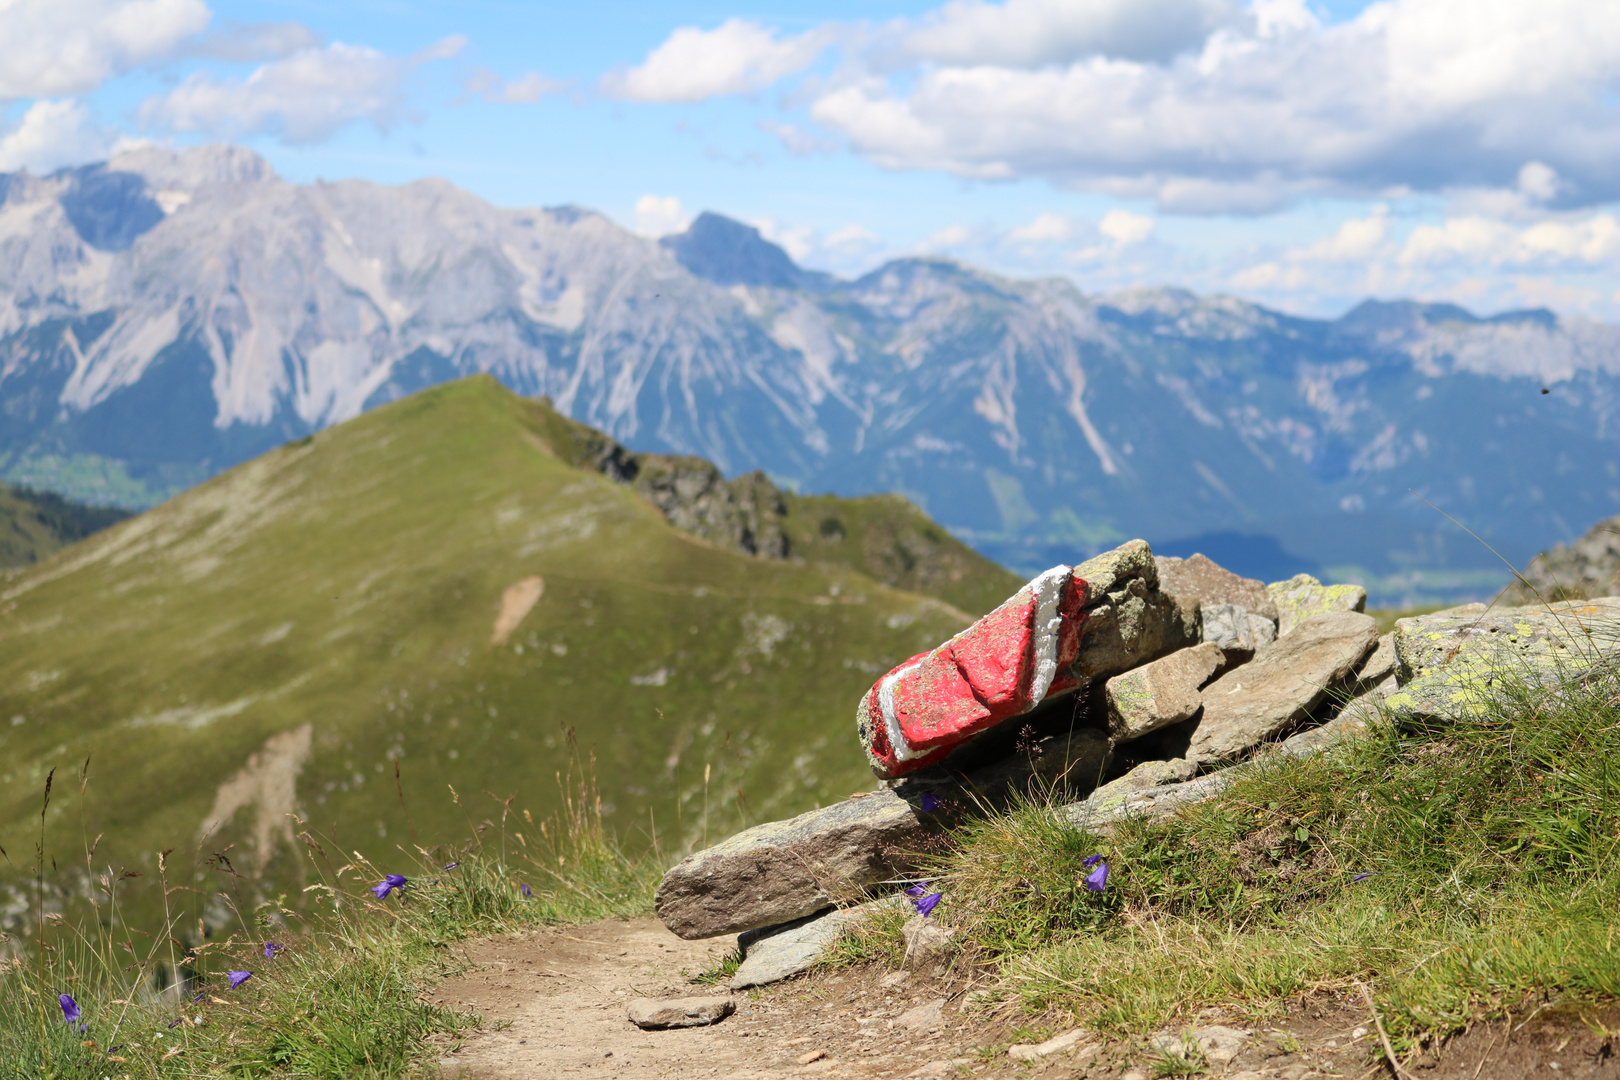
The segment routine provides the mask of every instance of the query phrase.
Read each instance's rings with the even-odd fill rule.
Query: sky
[[[139,141],[179,147],[228,140],[257,150],[290,182],[357,178],[391,184],[441,176],[500,206],[581,204],[649,237],[677,231],[707,209],[754,224],[805,265],[853,277],[903,255],[953,257],[1017,277],[1065,275],[1091,294],[1162,284],[1241,297],[1295,313],[1335,318],[1367,297],[1453,301],[1482,314],[1530,306],[1620,323],[1620,19],[1611,0],[962,0],[881,3],[594,0],[591,4],[468,0],[452,5],[387,0],[0,0],[0,169],[42,172],[96,161]]]

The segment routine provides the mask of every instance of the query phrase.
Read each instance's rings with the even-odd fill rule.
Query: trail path
[[[868,968],[850,969],[737,994],[735,1014],[711,1027],[644,1032],[629,1022],[625,1009],[632,998],[724,995],[726,989],[692,984],[691,976],[710,967],[735,944],[731,937],[695,942],[679,939],[652,918],[546,930],[473,942],[466,951],[476,970],[444,981],[433,996],[436,1002],[481,1013],[486,1026],[439,1060],[444,1076],[480,1080],[546,1080],[551,1077],[764,1080],[793,1077],[930,1080],[977,1078],[1144,1080],[1162,1073],[1145,1039],[1107,1042],[1089,1036],[1070,1051],[1031,1062],[1011,1061],[1005,1047],[1031,1038],[1028,1015],[963,1013],[956,1007],[967,984]],[[1407,1075],[1422,1080],[1514,1080],[1528,1076],[1620,1079],[1620,1039],[1604,1032],[1620,1030],[1620,1011],[1605,1008],[1588,1023],[1571,1013],[1517,1028],[1521,1016],[1478,1026],[1439,1049],[1407,1061]],[[1389,1077],[1387,1067],[1371,1067],[1370,1016],[1354,997],[1321,995],[1292,1005],[1273,1025],[1256,1026],[1229,1060],[1207,1060],[1204,1075],[1225,1080],[1297,1080]],[[1198,1023],[1244,1025],[1206,1009]],[[1034,1028],[1036,1038],[1067,1026],[1058,1018],[1058,1027]]]

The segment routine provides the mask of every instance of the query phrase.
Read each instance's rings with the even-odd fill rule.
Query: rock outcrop
[[[1207,641],[1200,645],[1180,650],[1107,680],[1105,691],[1110,735],[1117,744],[1133,740],[1164,727],[1190,719],[1203,707],[1201,688],[1227,665],[1226,654],[1219,644]]]
[[[1620,515],[1597,522],[1580,538],[1568,545],[1561,544],[1536,556],[1523,572],[1522,578],[1511,586],[1508,598],[1510,602],[1527,605],[1620,595]]]
[[[1274,583],[1266,587],[1278,610],[1278,636],[1286,635],[1302,622],[1314,616],[1339,611],[1364,612],[1367,596],[1366,590],[1358,585],[1324,585],[1310,574],[1299,574],[1285,582]]]

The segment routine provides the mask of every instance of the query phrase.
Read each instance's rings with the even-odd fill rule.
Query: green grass
[[[1166,821],[1131,820],[1107,836],[1089,835],[1037,801],[966,827],[928,873],[946,893],[938,915],[959,926],[979,957],[1000,971],[1003,989],[1033,1011],[1058,1010],[1109,1033],[1141,1033],[1184,1020],[1213,1005],[1264,1018],[1302,995],[1368,986],[1399,1046],[1425,1033],[1448,1032],[1532,1000],[1582,1003],[1620,998],[1620,947],[1613,918],[1620,896],[1620,685],[1613,675],[1547,692],[1511,685],[1485,717],[1463,724],[1404,731],[1388,728],[1327,757],[1265,759],[1221,795]],[[873,925],[844,944],[843,960],[894,959],[898,927]],[[1112,871],[1102,894],[1081,888],[1084,857],[1104,854]]]
[[[120,924],[114,904],[101,903],[97,919],[76,925],[51,920],[38,903],[30,914],[39,925],[29,940],[0,940],[12,958],[0,968],[0,1078],[10,1078],[377,1077],[435,1075],[435,1059],[481,1020],[423,1000],[440,978],[466,968],[454,944],[467,938],[550,925],[649,914],[663,858],[657,850],[628,855],[603,827],[593,787],[575,783],[534,844],[507,843],[506,830],[485,830],[453,848],[418,849],[379,865],[347,856],[328,838],[301,833],[315,904],[309,909],[289,907],[285,896],[241,907],[242,891],[227,884],[206,899],[232,913],[233,932],[196,945],[178,939],[183,915],[171,911],[167,929],[150,935]],[[408,886],[381,900],[369,892],[386,874],[404,872]],[[65,992],[77,1000],[84,1029],[67,1023],[57,998]],[[252,971],[251,977],[232,989],[227,972]],[[266,941],[280,946],[267,958]]]
[[[77,503],[50,492],[35,491],[25,487],[10,487],[0,483],[0,568],[27,566],[44,559],[72,543],[129,517],[129,512],[117,508]]]
[[[0,571],[0,848],[31,851],[45,774],[90,760],[91,789],[60,793],[45,822],[50,838],[78,837],[82,816],[106,832],[96,863],[143,874],[127,881],[129,911],[155,919],[155,852],[172,847],[179,883],[209,892],[223,852],[252,897],[298,896],[309,882],[285,814],[296,811],[347,849],[379,859],[416,833],[441,836],[498,815],[508,797],[543,820],[559,807],[553,777],[567,767],[570,731],[600,762],[603,820],[629,844],[646,845],[654,832],[668,854],[871,787],[871,777],[853,734],[853,707],[880,671],[960,630],[964,616],[935,597],[888,587],[844,563],[837,543],[811,560],[765,560],[718,548],[676,530],[629,489],[567,463],[548,442],[559,419],[541,403],[514,396],[486,377],[436,387],[265,455],[23,571]],[[491,640],[505,590],[534,575],[544,580],[541,598],[503,644]],[[31,893],[27,875],[0,859],[0,930],[23,931],[17,908]],[[55,910],[83,914],[85,885],[79,869],[48,875]],[[222,931],[213,913],[190,910],[184,939]],[[980,559],[951,590],[1005,575]],[[881,517],[881,500],[862,500],[849,519]],[[462,808],[439,796],[450,784],[462,793]]]

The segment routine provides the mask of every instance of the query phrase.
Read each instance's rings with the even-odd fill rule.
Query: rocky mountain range
[[[356,181],[291,185],[242,148],[219,146],[178,151],[148,148],[49,176],[0,175],[0,477],[107,502],[146,506],[258,453],[438,382],[484,371],[643,452],[702,455],[731,476],[758,469],[789,490],[854,495],[898,490],[982,552],[1022,571],[1074,560],[1138,535],[1171,555],[1201,550],[1238,571],[1272,580],[1304,569],[1365,582],[1379,604],[1491,592],[1507,577],[1496,555],[1446,518],[1448,514],[1517,564],[1620,507],[1620,329],[1536,310],[1480,317],[1453,305],[1369,301],[1336,321],[1297,318],[1238,300],[1157,288],[1091,297],[1064,279],[1017,281],[940,258],[897,259],[852,282],[803,269],[749,227],[710,213],[663,242],[637,237],[589,209],[500,209],[437,179],[394,188]]]

